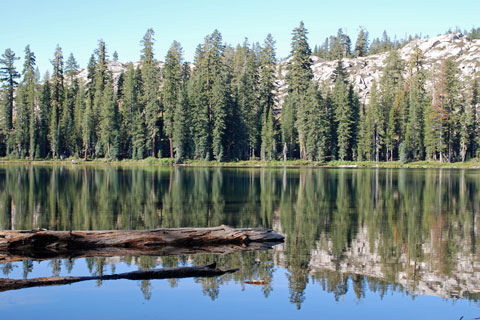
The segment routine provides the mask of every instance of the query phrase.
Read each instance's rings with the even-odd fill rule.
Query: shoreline
[[[399,161],[385,162],[363,161],[342,161],[320,162],[300,160],[274,161],[248,160],[229,162],[225,162],[194,160],[186,160],[184,163],[176,164],[173,159],[165,158],[160,159],[154,158],[148,158],[141,160],[120,160],[110,161],[103,159],[88,160],[78,159],[52,160],[7,159],[0,159],[0,165],[18,165],[22,164],[27,165],[76,165],[99,166],[168,166],[191,167],[269,167],[273,168],[278,167],[306,168],[313,167],[338,168],[406,168],[429,169],[440,168],[463,169],[480,169],[480,160],[475,159],[464,162],[444,163],[437,161],[419,161],[404,163]]]

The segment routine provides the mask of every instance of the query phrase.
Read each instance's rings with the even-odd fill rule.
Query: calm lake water
[[[5,319],[21,319],[54,313],[55,317],[73,319],[189,318],[232,319],[261,318],[276,319],[406,319],[472,319],[480,316],[480,218],[480,170],[307,168],[221,168],[78,166],[0,165],[0,229],[30,229],[38,227],[54,230],[146,229],[164,227],[204,227],[225,224],[236,227],[269,227],[287,236],[285,243],[267,251],[241,252],[228,255],[197,255],[191,256],[87,258],[71,260],[27,261],[0,264],[3,278],[32,278],[42,276],[108,274],[142,269],[201,264],[216,261],[221,268],[239,268],[240,272],[216,278],[138,281],[121,280],[100,282],[90,281],[64,286],[25,289],[0,293],[0,311]],[[266,280],[266,285],[246,285],[245,280]]]

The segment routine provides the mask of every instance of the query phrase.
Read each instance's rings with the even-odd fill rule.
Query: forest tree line
[[[445,60],[432,72],[425,68],[425,57],[417,47],[407,62],[398,55],[399,42],[392,43],[387,36],[368,45],[368,33],[362,27],[354,49],[339,45],[339,40],[327,46],[335,56],[325,58],[338,59],[333,86],[314,82],[308,32],[302,21],[292,32],[291,53],[285,64],[278,64],[273,37],[269,33],[263,44],[245,42],[234,47],[225,44],[219,31],[215,30],[197,46],[193,65],[184,61],[182,45],[174,40],[161,67],[154,54],[154,31],[149,28],[141,41],[141,57],[138,63],[129,63],[125,71],[115,78],[108,68],[108,55],[105,42],[100,40],[88,63],[86,82],[78,76],[81,69],[72,53],[65,61],[61,47],[57,46],[52,60],[53,70],[41,79],[36,64],[34,52],[27,45],[22,71],[18,72],[14,63],[19,59],[12,50],[6,49],[0,60],[1,93],[0,156],[34,159],[76,157],[80,158],[141,159],[148,157],[169,157],[177,160],[190,159],[228,161],[244,159],[299,159],[320,161],[341,160],[411,161],[429,159],[452,162],[480,156],[480,111],[478,107],[478,79],[460,82],[458,67],[452,59]],[[362,104],[342,64],[342,58],[365,55],[379,51],[378,46],[389,52],[380,80],[374,81],[367,105]],[[281,75],[281,67],[286,67],[287,92],[280,112],[276,82]],[[471,38],[480,35],[479,29],[472,29]],[[433,90],[427,90],[427,80],[432,83]],[[346,39],[340,29],[338,38]],[[119,59],[114,51],[113,60]]]

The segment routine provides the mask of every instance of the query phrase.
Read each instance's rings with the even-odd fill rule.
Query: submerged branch
[[[137,280],[165,279],[172,278],[205,277],[211,277],[220,276],[229,273],[233,273],[238,271],[238,269],[223,270],[216,268],[216,263],[208,265],[191,267],[184,267],[168,268],[144,271],[142,270],[124,273],[99,276],[85,276],[49,277],[45,277],[29,279],[0,279],[0,292],[15,290],[33,287],[50,286],[70,284],[83,281],[94,280],[116,280],[120,279]]]

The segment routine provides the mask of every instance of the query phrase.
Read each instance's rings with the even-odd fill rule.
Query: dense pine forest
[[[401,59],[397,50],[419,36],[401,40],[390,40],[386,33],[369,44],[367,31],[361,27],[354,47],[349,37],[340,30],[312,51],[308,42],[308,32],[302,22],[292,32],[290,57],[281,64],[276,56],[275,41],[269,34],[262,44],[245,42],[234,47],[225,44],[219,31],[215,30],[197,47],[193,63],[184,62],[182,44],[173,42],[162,64],[154,55],[155,33],[149,28],[141,41],[141,54],[139,63],[132,63],[116,78],[109,69],[109,55],[105,41],[100,40],[88,63],[86,81],[79,76],[80,67],[72,53],[65,60],[61,47],[57,46],[51,61],[54,70],[41,77],[36,66],[35,55],[30,46],[26,45],[21,73],[15,63],[20,59],[12,50],[6,49],[0,60],[1,100],[0,155],[8,158],[51,159],[75,158],[142,159],[149,157],[175,158],[179,162],[186,159],[229,161],[250,159],[273,160],[301,159],[318,161],[345,160],[403,161],[436,160],[443,162],[463,161],[480,156],[480,137],[479,78],[472,74],[471,80],[460,80],[458,67],[452,58],[445,59],[435,71],[425,69],[423,52],[417,48],[407,61]],[[373,83],[368,100],[363,103],[348,78],[343,63],[343,58],[362,57],[379,53],[388,53],[381,78]],[[332,85],[319,83],[313,79],[312,56],[338,61]],[[284,66],[286,70],[286,92],[277,92],[277,82]],[[480,27],[465,33],[472,39],[480,39]],[[115,50],[111,60],[118,61],[118,55]]]

